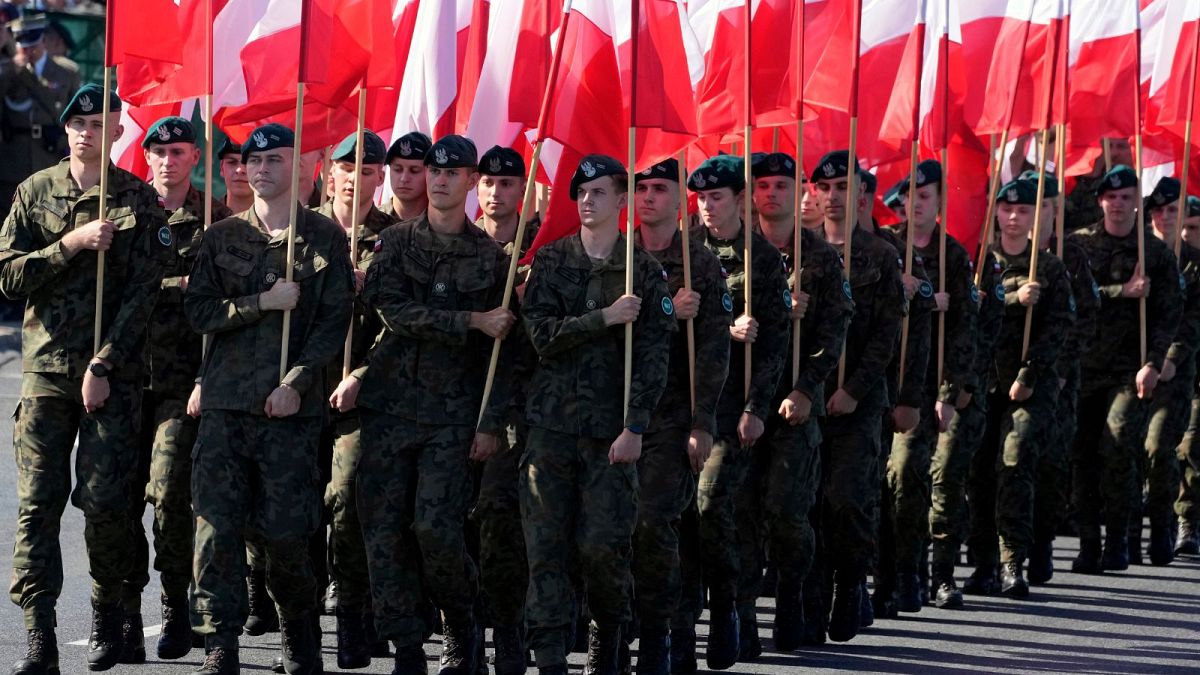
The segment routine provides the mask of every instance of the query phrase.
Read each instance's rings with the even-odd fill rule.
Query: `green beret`
[[[1169,204],[1178,202],[1182,191],[1180,181],[1172,177],[1164,177],[1159,180],[1152,193],[1145,199],[1145,208],[1148,210],[1165,207]]]
[[[1037,200],[1037,190],[1036,183],[1024,179],[1018,178],[1002,186],[997,197],[997,202],[1015,205],[1035,205]]]
[[[169,116],[160,119],[151,125],[142,141],[142,147],[148,149],[152,144],[195,143],[196,139],[195,130],[191,122],[184,118],[177,116]]]
[[[724,154],[719,154],[705,160],[688,178],[687,187],[693,191],[710,190],[722,188],[730,188],[736,193],[745,189],[744,161],[742,157]]]
[[[237,143],[227,136],[226,136],[217,148],[215,153],[218,160],[222,160],[225,156],[230,154],[238,156],[240,159],[241,153],[241,146]]]
[[[572,201],[578,200],[578,192],[581,185],[605,176],[616,176],[627,175],[627,171],[620,161],[612,157],[598,154],[591,154],[583,158],[571,178],[569,189],[569,196]]]
[[[473,141],[461,135],[451,134],[440,139],[430,147],[423,160],[425,165],[448,169],[457,168],[469,168],[473,169],[477,167],[477,151]]]
[[[405,134],[398,138],[389,148],[384,162],[389,164],[396,159],[423,161],[432,144],[432,138],[418,131],[414,131]]]
[[[1100,196],[1111,190],[1118,190],[1128,188],[1136,188],[1138,185],[1138,177],[1135,171],[1130,167],[1126,165],[1117,165],[1105,174],[1097,188],[1097,196]]]
[[[243,163],[247,162],[250,154],[254,152],[263,152],[280,148],[294,148],[294,142],[295,138],[293,130],[277,123],[271,123],[258,127],[241,147],[241,154]]]
[[[526,178],[525,164],[521,154],[510,148],[495,145],[482,155],[479,164],[480,174],[498,177],[509,177]]]
[[[59,123],[65,125],[68,119],[74,116],[86,116],[103,114],[103,88],[97,83],[87,83],[80,87],[72,97],[67,105],[59,116]],[[116,112],[121,110],[121,101],[114,89],[110,94],[110,112]]]
[[[669,158],[637,173],[635,176],[635,182],[644,179],[659,179],[672,181],[678,183],[679,181],[679,167],[678,160],[673,158]]]
[[[772,177],[781,177],[796,178],[796,162],[790,155],[780,152],[756,153],[752,156],[751,173],[753,178]]]
[[[380,137],[371,130],[364,130],[363,153],[362,164],[382,164],[386,155],[386,146]],[[350,134],[339,143],[334,150],[331,157],[332,161],[355,162],[355,144],[357,132]]]
[[[1187,210],[1185,217],[1190,218],[1200,216],[1200,197],[1189,195],[1186,200]]]
[[[1043,192],[1043,197],[1048,199],[1059,196],[1057,177],[1052,173],[1046,172],[1044,181]],[[1019,178],[1030,182],[1036,186],[1039,178],[1039,173],[1031,169],[1025,171],[1020,174]]]

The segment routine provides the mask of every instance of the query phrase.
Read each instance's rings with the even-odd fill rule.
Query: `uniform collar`
[[[486,233],[472,224],[464,214],[463,219],[465,226],[462,232],[450,239],[449,246],[444,247],[432,230],[426,215],[422,215],[413,231],[415,242],[417,246],[431,253],[447,252],[467,257],[477,255],[482,240],[490,239]]]
[[[582,242],[581,232],[578,232],[567,240],[574,258],[589,266],[595,271],[613,271],[625,269],[625,255],[626,239],[624,234],[620,233],[608,257],[598,265],[592,263],[592,259],[588,254]]]
[[[664,249],[659,251],[653,252],[654,257],[661,262],[681,262],[683,257],[682,240],[680,231],[676,229],[673,234],[670,244]],[[635,243],[644,248],[640,229],[635,232]]]
[[[279,244],[287,245],[287,233],[286,229],[273,236],[269,234],[257,215],[253,206],[247,211],[237,216],[246,220],[251,226],[247,231],[247,241],[267,242],[268,246]],[[304,235],[307,230],[308,209],[302,207],[297,209],[297,221],[295,229],[295,243],[297,247],[306,244]]]
[[[84,191],[80,190],[70,173],[70,157],[62,159],[50,169],[52,173],[52,196],[56,198],[69,199],[92,197],[99,198],[99,188],[98,184]],[[109,167],[108,188],[108,197],[112,198],[126,187],[129,174],[110,163]]]

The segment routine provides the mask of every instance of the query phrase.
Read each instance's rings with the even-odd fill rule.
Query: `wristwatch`
[[[93,362],[88,365],[88,372],[92,374],[94,377],[101,378],[107,378],[110,373],[110,369],[105,364],[98,362]]]

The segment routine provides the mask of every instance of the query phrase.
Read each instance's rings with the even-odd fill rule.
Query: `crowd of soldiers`
[[[0,233],[0,292],[25,302],[21,391],[14,432],[19,508],[10,597],[23,611],[29,646],[14,675],[57,673],[56,604],[63,585],[60,520],[68,499],[84,513],[93,620],[86,665],[94,672],[144,660],[141,596],[150,579],[150,544],[162,587],[158,657],[175,660],[203,647],[202,673],[239,673],[239,635],[279,631],[278,673],[322,673],[320,613],[335,614],[339,669],[392,657],[396,674],[427,673],[424,641],[441,634],[440,675],[486,673],[485,628],[490,628],[495,675],[564,674],[570,651],[586,651],[588,675],[693,673],[697,670],[696,621],[709,610],[706,666],[717,671],[775,652],[852,639],[879,618],[964,605],[963,593],[1021,598],[1052,579],[1054,536],[1073,526],[1082,544],[1071,570],[1094,575],[1197,551],[1200,514],[1200,409],[1195,352],[1200,342],[1200,199],[1188,196],[1181,219],[1179,182],[1164,178],[1144,201],[1124,146],[1114,145],[1114,168],[1081,178],[1070,198],[1058,194],[1054,176],[1023,173],[997,192],[994,235],[978,263],[940,224],[943,167],[925,160],[883,199],[906,222],[883,228],[871,217],[877,182],[845,149],[828,152],[798,184],[796,159],[779,151],[754,155],[748,185],[742,158],[714,155],[690,173],[670,159],[635,174],[611,156],[586,155],[569,183],[582,225],[579,233],[542,245],[509,284],[509,263],[529,253],[540,221],[519,228],[528,167],[517,150],[495,146],[480,156],[469,138],[405,133],[390,146],[369,130],[334,147],[326,184],[312,180],[324,152],[298,156],[293,131],[274,123],[216,151],[228,195],[219,203],[190,183],[200,157],[194,125],[179,116],[158,120],[142,138],[150,183],[101,162],[101,147],[122,135],[118,111],[103,119],[103,90],[88,83],[64,104],[58,120],[69,156],[21,182]],[[769,643],[762,642],[755,606],[762,595],[776,598]],[[619,224],[626,207],[641,222],[630,243]],[[1065,241],[1054,240],[1060,199],[1068,199]],[[960,589],[955,571],[965,542],[971,571]],[[694,222],[680,223],[689,190],[699,207]],[[392,194],[381,209],[372,200],[387,180]],[[472,223],[466,213],[472,192],[483,215]],[[141,526],[146,503],[154,509],[151,536]],[[292,192],[294,160],[302,171],[300,195]]]

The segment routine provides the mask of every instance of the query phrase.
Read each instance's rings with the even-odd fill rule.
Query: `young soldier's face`
[[[239,155],[233,154],[228,154],[221,159],[220,166],[221,175],[225,183],[227,192],[237,198],[243,198],[251,196],[251,190],[245,165],[243,164]]]
[[[402,202],[409,202],[420,199],[426,195],[426,183],[425,168],[422,160],[395,159],[389,164],[390,183],[393,195]]]
[[[525,190],[525,179],[509,176],[501,176],[481,175],[478,183],[477,196],[482,212],[493,220],[503,220],[511,217],[517,213]]]
[[[1195,249],[1200,250],[1200,216],[1192,216],[1183,219],[1183,233],[1182,237],[1185,243]]]
[[[718,229],[734,222],[738,219],[741,208],[741,193],[735,194],[731,187],[697,191],[697,206],[703,224],[710,229]]]
[[[619,190],[619,186],[612,176],[603,176],[580,185],[577,194],[577,207],[581,222],[584,227],[592,228],[616,220],[627,202],[627,194]]]
[[[429,165],[426,170],[426,178],[427,194],[431,207],[440,210],[451,210],[463,208],[469,191],[475,188],[480,175],[474,170],[469,168],[441,168]]]
[[[1001,231],[1004,236],[1015,239],[1021,239],[1027,237],[1032,229],[1035,209],[1033,205],[1021,204],[1012,204],[1002,201],[997,207],[997,216]]]
[[[1170,239],[1174,237],[1179,211],[1177,202],[1172,202],[1162,207],[1151,209],[1149,212],[1154,230],[1159,233],[1165,239]]]
[[[914,195],[913,212],[914,224],[921,227],[931,227],[935,224],[940,208],[940,190],[937,184],[933,184],[917,188]]]
[[[332,164],[330,172],[333,189],[333,198],[345,206],[352,206],[355,195],[358,191],[354,174],[354,162],[336,161]],[[377,189],[382,186],[383,176],[383,164],[363,164],[361,171],[362,192],[359,201],[360,208],[369,205]]]
[[[824,218],[834,222],[844,222],[846,217],[846,207],[848,200],[849,181],[847,177],[833,179],[824,179],[816,181],[816,190],[818,198],[818,202]],[[862,185],[859,181],[857,185],[861,195]]]
[[[98,162],[101,155],[101,141],[103,130],[103,114],[97,114],[93,115],[76,115],[69,118],[65,125],[66,134],[71,155],[77,159],[86,162]],[[108,130],[109,134],[108,143],[110,145],[121,137],[124,128],[119,124],[120,112],[112,112],[109,116]]]
[[[801,199],[800,213],[802,222],[809,226],[816,226],[823,218],[821,211],[819,207],[814,183],[809,182],[804,184]]]
[[[168,188],[173,188],[189,180],[191,172],[199,161],[199,151],[193,143],[181,143],[161,144],[153,143],[144,152],[145,158],[150,169],[154,184]]]
[[[759,214],[768,219],[784,219],[793,217],[795,194],[795,179],[779,176],[771,176],[755,179],[754,184],[753,199]]]
[[[643,178],[636,181],[635,194],[635,205],[636,213],[641,222],[648,224],[657,224],[677,219],[679,214],[680,194],[678,182],[657,178]]]
[[[290,191],[292,179],[292,165],[295,151],[291,148],[278,148],[262,152],[253,152],[247,157],[246,166],[251,186],[258,197],[264,200],[270,200],[281,196]]]
[[[1137,189],[1133,187],[1106,191],[1099,199],[1099,203],[1105,216],[1105,220],[1117,225],[1127,226],[1131,224],[1136,215],[1137,201]]]

